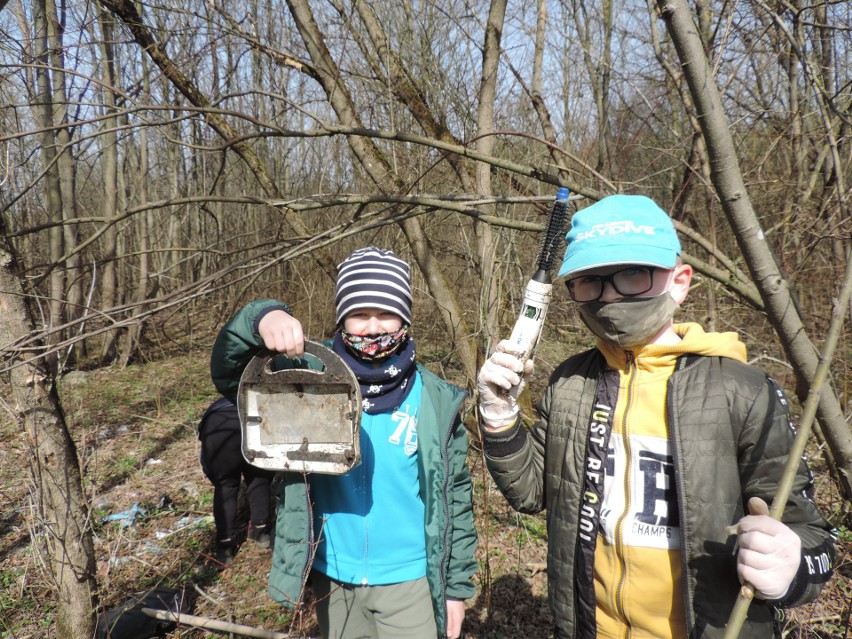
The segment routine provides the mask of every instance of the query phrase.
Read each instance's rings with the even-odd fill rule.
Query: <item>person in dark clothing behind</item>
[[[225,565],[231,563],[236,545],[238,498],[241,481],[245,480],[246,488],[245,492],[250,511],[248,538],[262,548],[270,547],[270,537],[268,530],[270,487],[274,472],[256,467],[248,463],[242,455],[240,423],[236,406],[226,398],[221,398],[213,403],[206,411],[199,424],[199,438],[201,442],[200,460],[204,475],[214,484],[214,501],[213,506],[216,529],[216,560]]]

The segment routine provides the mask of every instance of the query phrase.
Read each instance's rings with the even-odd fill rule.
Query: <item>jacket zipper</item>
[[[636,371],[634,355],[631,351],[626,351],[627,358],[628,376],[626,403],[622,419],[622,441],[624,446],[625,462],[625,470],[623,483],[624,493],[624,508],[616,523],[615,530],[615,543],[616,553],[621,570],[621,575],[615,594],[615,601],[616,609],[622,618],[626,626],[626,639],[630,638],[632,634],[632,629],[624,608],[623,593],[627,577],[627,568],[624,556],[623,530],[624,522],[630,509],[631,450],[628,429],[629,415],[632,405],[636,380]]]
[[[446,565],[448,554],[448,535],[450,528],[450,508],[448,496],[448,486],[450,481],[449,454],[450,442],[454,432],[453,423],[465,395],[463,394],[456,402],[454,408],[450,413],[451,416],[447,433],[442,446],[441,454],[444,467],[444,475],[441,493],[444,511],[444,529],[442,533],[442,549],[439,574],[441,600],[439,604],[444,608],[444,627],[439,629],[440,637],[446,637],[446,625],[448,621],[448,613],[446,605],[447,595]]]
[[[308,533],[309,545],[305,565],[302,570],[302,578],[299,597],[300,601],[303,597],[312,567],[316,551],[317,542],[314,538],[315,533],[313,515],[313,505],[311,501],[311,497],[310,482],[307,474],[303,473],[302,478],[305,483],[305,495],[307,507]],[[276,517],[276,527],[277,525],[277,515]]]
[[[690,604],[691,600],[689,590],[686,541],[687,535],[687,523],[680,472],[679,449],[679,443],[678,432],[674,407],[674,379],[677,372],[686,364],[679,358],[674,371],[667,383],[668,388],[667,393],[666,408],[674,471],[675,484],[679,515],[681,540],[680,547],[681,579],[683,591],[685,616],[687,636],[691,636],[694,625],[694,621]]]

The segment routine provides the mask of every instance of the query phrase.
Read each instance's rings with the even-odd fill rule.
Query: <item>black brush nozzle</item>
[[[558,192],[550,213],[547,225],[545,229],[536,263],[537,270],[548,272],[552,269],[556,262],[564,233],[568,213],[569,189],[562,187]]]

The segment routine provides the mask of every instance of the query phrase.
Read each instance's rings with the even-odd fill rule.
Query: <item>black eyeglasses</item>
[[[636,296],[647,292],[654,287],[654,274],[659,269],[655,267],[639,266],[631,266],[606,275],[580,275],[565,282],[571,299],[576,302],[583,303],[596,301],[602,296],[605,283],[609,282],[617,293],[622,296]]]

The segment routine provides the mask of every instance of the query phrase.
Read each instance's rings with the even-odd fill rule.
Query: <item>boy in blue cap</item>
[[[555,637],[721,637],[742,581],[753,584],[758,601],[751,607],[742,636],[771,637],[781,609],[812,600],[830,576],[834,554],[832,532],[812,501],[812,477],[803,459],[781,523],[767,516],[767,504],[775,493],[794,435],[783,391],[772,378],[746,363],[746,350],[735,333],[706,333],[697,323],[674,324],[673,315],[688,293],[693,269],[680,261],[681,246],[670,218],[651,200],[643,196],[614,195],[574,214],[560,271],[583,322],[597,338],[597,347],[569,358],[555,370],[538,406],[539,419],[529,431],[521,426],[517,398],[532,362],[520,362],[503,341],[481,370],[478,382],[486,463],[499,489],[515,509],[528,514],[548,509],[548,599],[555,618]]]

